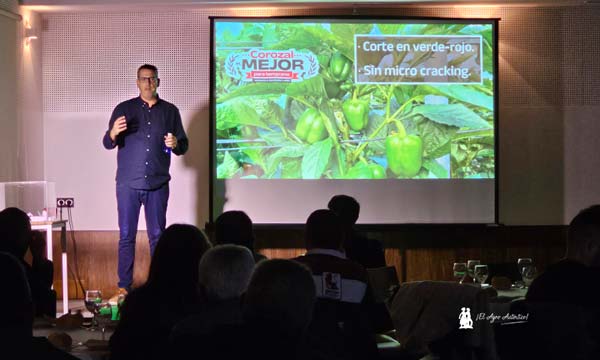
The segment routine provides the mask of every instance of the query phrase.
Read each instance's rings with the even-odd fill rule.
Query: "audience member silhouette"
[[[173,326],[196,310],[201,302],[198,287],[198,266],[201,256],[212,246],[199,229],[192,225],[177,224],[167,227],[160,237],[151,261],[147,282],[127,295],[121,310],[121,320],[110,341],[111,359],[168,359],[170,350],[168,346],[169,336]]]
[[[226,244],[233,244],[243,246],[249,249],[253,254],[256,263],[267,258],[254,250],[254,241],[253,224],[249,216],[244,211],[233,210],[235,211],[227,211],[218,216],[215,222],[215,234],[214,239],[215,245]]]
[[[4,209],[0,213],[0,251],[7,252],[18,258],[25,269],[34,304],[34,314],[37,316],[43,316],[56,317],[56,293],[52,288],[53,269],[52,262],[44,257],[44,251],[45,241],[37,233],[34,240],[32,241],[33,234],[29,217],[26,213],[17,208],[12,207]],[[30,265],[24,260],[25,254],[30,246],[32,255],[32,264]]]
[[[308,217],[305,228],[306,254],[294,259],[305,264],[311,269],[316,287],[317,300],[314,317],[309,333],[310,347],[321,356],[348,359],[371,359],[377,357],[377,350],[373,330],[369,323],[369,315],[373,310],[375,305],[368,282],[367,272],[363,266],[351,260],[347,259],[342,249],[344,238],[343,225],[338,216],[331,210],[322,209],[315,211]]]
[[[307,353],[305,338],[312,317],[316,296],[315,285],[309,269],[305,266],[292,260],[275,259],[262,261],[257,265],[246,292],[243,303],[243,317],[250,336],[247,348],[255,358],[274,360],[278,359],[305,359],[310,357]]]
[[[0,298],[0,309],[4,309],[0,323],[0,359],[14,359],[35,360],[39,359],[60,360],[71,360],[76,358],[56,348],[44,337],[33,337],[32,328],[34,316],[34,307],[30,289],[22,262],[11,254],[4,252],[0,252],[0,282],[5,291]]]
[[[200,284],[204,294],[205,302],[199,312],[188,317],[177,324],[171,334],[172,349],[177,353],[179,358],[184,358],[186,354],[192,353],[197,349],[200,342],[217,343],[222,340],[229,341],[228,331],[233,327],[239,327],[242,323],[242,315],[240,297],[246,290],[255,265],[253,256],[249,249],[238,245],[226,244],[213,247],[205,253],[200,261],[198,272]],[[227,339],[217,339],[224,333]]]
[[[344,248],[347,258],[361,264],[366,268],[374,268],[386,266],[384,249],[379,241],[362,236],[355,230],[354,226],[359,217],[360,209],[360,204],[352,197],[345,195],[336,195],[331,198],[328,204],[328,208],[337,214],[341,221],[346,235],[344,243]]]
[[[600,307],[600,289],[596,286],[589,286],[598,282],[600,278],[600,205],[595,205],[581,211],[572,220],[568,228],[567,248],[565,256],[561,261],[548,267],[545,272],[533,281],[527,293],[526,300],[536,302],[550,302],[595,307]]]
[[[600,278],[600,204],[581,210],[572,220],[568,230],[566,255],[562,260],[549,266],[546,271],[534,280],[528,290],[525,301],[512,302],[511,313],[528,314],[528,322],[516,326],[504,326],[497,329],[496,333],[499,353],[502,358],[519,360],[535,358],[554,359],[600,359],[600,292],[597,285]]]

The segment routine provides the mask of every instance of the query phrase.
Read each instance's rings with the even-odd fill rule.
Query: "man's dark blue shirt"
[[[116,180],[118,184],[124,184],[134,189],[151,190],[159,188],[170,180],[169,172],[171,151],[178,156],[184,154],[188,148],[188,140],[183,127],[179,111],[175,105],[159,98],[151,108],[140,96],[120,103],[114,110],[108,125],[108,129],[103,138],[103,144],[107,150],[118,147]],[[114,143],[110,137],[110,131],[116,119],[125,115],[127,124],[127,130],[119,134]],[[177,139],[177,146],[171,150],[164,145],[164,138],[168,133],[172,133]]]

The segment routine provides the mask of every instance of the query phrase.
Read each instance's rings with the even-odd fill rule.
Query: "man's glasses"
[[[158,78],[156,77],[138,77],[137,80],[143,83],[148,82],[155,84],[158,82]]]

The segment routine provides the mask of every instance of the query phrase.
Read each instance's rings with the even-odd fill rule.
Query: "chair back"
[[[394,266],[385,266],[387,267],[371,268],[367,269],[370,284],[373,291],[374,298],[377,303],[387,303],[393,296],[400,285],[396,269]]]

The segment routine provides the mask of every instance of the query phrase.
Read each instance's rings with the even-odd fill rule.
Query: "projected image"
[[[216,176],[220,179],[468,179],[494,178],[494,128],[493,45],[491,24],[438,23],[367,23],[267,21],[237,20],[216,20],[214,26],[215,155]]]

